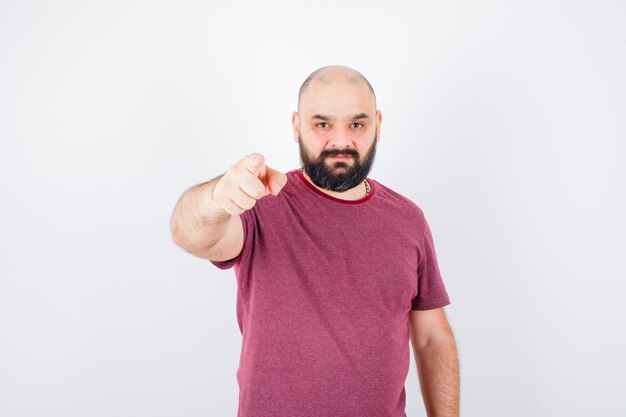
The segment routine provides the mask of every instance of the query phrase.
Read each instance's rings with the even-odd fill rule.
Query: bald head
[[[329,66],[321,67],[310,74],[300,87],[298,98],[298,112],[300,112],[302,100],[306,93],[312,83],[321,83],[329,86],[334,83],[360,84],[367,88],[370,92],[374,101],[374,108],[376,108],[376,97],[373,88],[365,77],[359,72],[349,67],[338,65],[331,65]]]

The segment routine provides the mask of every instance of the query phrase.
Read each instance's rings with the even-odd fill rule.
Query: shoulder
[[[376,180],[369,178],[374,184],[380,202],[388,206],[399,214],[413,220],[419,220],[424,218],[423,211],[419,205],[411,199]]]

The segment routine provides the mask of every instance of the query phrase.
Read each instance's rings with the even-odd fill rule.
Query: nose
[[[328,136],[328,144],[330,148],[335,149],[333,148],[344,149],[349,148],[354,149],[351,136],[349,130],[346,128],[338,127],[332,130],[334,131]]]

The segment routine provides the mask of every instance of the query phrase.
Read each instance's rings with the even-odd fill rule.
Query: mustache
[[[342,156],[350,156],[356,158],[358,158],[358,153],[356,150],[350,149],[341,150],[333,149],[335,150],[331,150],[323,151],[320,155],[321,158],[331,157]]]

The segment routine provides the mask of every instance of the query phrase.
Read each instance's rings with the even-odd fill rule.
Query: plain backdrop
[[[297,144],[293,140],[290,122],[300,85],[313,69],[340,63],[361,71],[374,87],[383,119],[377,156],[370,176],[406,196],[422,207],[432,229],[441,271],[452,302],[445,308],[457,339],[462,377],[461,416],[624,416],[625,268],[626,3],[617,1],[319,1],[315,2],[109,1],[0,1],[0,415],[4,417],[50,416],[235,416],[238,402],[237,370],[241,341],[235,314],[235,271],[223,271],[177,247],[170,239],[169,220],[177,199],[187,187],[216,177],[249,152],[263,152],[269,165],[284,171],[299,167]],[[413,356],[406,383],[408,416],[425,416]]]

